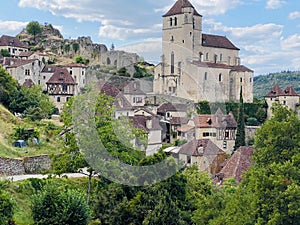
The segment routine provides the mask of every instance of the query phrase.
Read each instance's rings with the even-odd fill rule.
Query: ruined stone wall
[[[16,159],[4,158],[0,157],[0,175],[9,175],[7,176],[13,175],[34,174],[42,173],[43,172],[51,168],[51,161],[49,156],[47,155],[42,155],[40,156],[27,157],[20,159]]]

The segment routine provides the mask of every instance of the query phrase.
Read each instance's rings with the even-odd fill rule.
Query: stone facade
[[[206,100],[212,102],[239,101],[239,94],[242,86],[244,102],[253,102],[253,71],[240,64],[239,49],[235,46],[224,36],[210,35],[202,33],[202,17],[191,4],[188,0],[178,0],[175,4],[163,17],[162,42],[162,48],[163,54],[161,59],[161,63],[157,65],[155,69],[154,86],[154,93],[159,94],[166,94],[193,100],[197,102],[202,100]]]
[[[4,158],[0,157],[0,175],[5,175],[9,176],[13,175],[34,174],[41,173],[51,168],[51,161],[49,156],[47,155],[41,155],[39,156],[27,157],[20,159],[16,159]]]

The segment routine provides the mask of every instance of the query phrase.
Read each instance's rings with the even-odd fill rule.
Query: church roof
[[[46,83],[47,84],[71,84],[75,85],[76,83],[70,74],[67,69],[59,68],[57,68],[53,75],[51,77]]]
[[[177,0],[177,1],[165,15],[162,16],[165,17],[175,15],[182,14],[182,8],[190,7],[194,9],[194,15],[199,16],[201,16],[196,10],[192,4],[187,0]]]
[[[226,49],[241,50],[235,46],[231,41],[224,36],[215,35],[207,34],[202,34],[202,45],[206,47],[224,48]]]
[[[218,63],[207,62],[193,61],[192,64],[193,64],[200,67],[215,68],[227,69],[232,71],[243,72],[253,72],[253,70],[249,69],[249,68],[243,65],[232,66],[230,65]]]

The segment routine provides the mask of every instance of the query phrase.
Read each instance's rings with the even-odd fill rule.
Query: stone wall
[[[4,158],[0,157],[0,175],[15,175],[32,174],[36,174],[41,173],[51,168],[51,161],[49,156],[47,155],[42,155],[40,156],[27,157],[20,159],[16,159]]]

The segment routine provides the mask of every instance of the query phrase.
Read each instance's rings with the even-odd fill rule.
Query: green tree
[[[30,88],[23,86],[17,91],[11,95],[10,99],[9,110],[13,112],[21,113],[32,120],[39,120],[44,118],[48,118],[54,111],[55,107],[52,101],[50,101],[49,96],[43,93],[42,88],[37,85]]]
[[[4,57],[10,57],[11,56],[8,50],[6,49],[1,49],[1,53],[0,54]]]
[[[42,29],[40,25],[37,21],[33,21],[29,23],[26,27],[26,31],[29,35],[30,34],[34,36],[34,40],[35,42],[36,35],[40,34],[42,31]]]
[[[0,182],[0,225],[7,225],[12,219],[13,215],[13,211],[14,205],[11,196],[4,190],[3,189],[6,185],[8,183],[1,181]]]
[[[12,95],[17,92],[18,84],[16,80],[0,65],[0,103],[1,103],[6,107],[8,107],[10,103]]]
[[[121,76],[130,77],[130,75],[125,67],[122,67],[117,71],[117,75]]]
[[[244,111],[244,106],[242,94],[242,88],[241,86],[240,94],[240,98],[239,107],[237,123],[237,130],[235,142],[234,150],[236,150],[241,146],[245,146],[245,128]]]
[[[51,225],[69,224],[84,225],[88,224],[89,215],[89,208],[82,194],[78,191],[61,186],[56,183],[52,182],[48,182],[44,187],[33,196],[32,201],[32,212],[33,218],[36,224],[45,225],[53,224]]]

